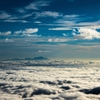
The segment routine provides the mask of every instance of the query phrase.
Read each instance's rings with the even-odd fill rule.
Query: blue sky
[[[100,59],[100,48],[99,44],[100,40],[100,0],[0,0],[0,59],[22,58],[30,57],[41,56],[47,57],[53,59]]]

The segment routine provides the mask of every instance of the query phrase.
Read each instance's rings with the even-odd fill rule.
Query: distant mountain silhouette
[[[50,59],[40,56],[38,57],[34,57],[33,60],[48,60]]]
[[[19,59],[19,58],[10,59],[10,60],[50,60],[49,59],[41,56],[38,57],[34,57],[34,58],[25,58],[25,59]],[[9,59],[8,60],[9,60]]]

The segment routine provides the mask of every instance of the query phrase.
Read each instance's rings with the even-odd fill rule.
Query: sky
[[[41,56],[53,59],[100,59],[100,42],[100,0],[0,0],[0,59],[2,59],[25,58],[29,57],[31,58],[39,56]]]

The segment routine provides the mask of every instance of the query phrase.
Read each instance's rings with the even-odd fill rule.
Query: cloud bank
[[[52,61],[38,61],[30,60],[32,61],[24,60],[16,60],[10,61],[12,60],[8,61],[0,61],[0,99],[15,100],[99,100],[100,98],[100,87],[99,83],[100,77],[99,79],[100,67],[99,69],[100,62],[92,61]],[[50,67],[44,66],[46,67],[41,66],[35,67],[37,66],[31,66],[27,64],[30,63],[38,63],[36,64],[42,63],[50,65]],[[60,64],[55,66],[52,65],[53,63],[58,64],[56,63]],[[66,67],[65,65],[63,66],[63,64],[66,63]]]

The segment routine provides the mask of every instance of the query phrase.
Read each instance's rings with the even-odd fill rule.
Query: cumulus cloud
[[[29,36],[37,37],[41,37],[41,35],[34,34],[38,32],[38,28],[28,28],[24,30],[15,31],[14,33],[15,37],[16,35]]]
[[[17,35],[32,35],[34,33],[38,32],[38,28],[28,28],[24,30],[15,31],[14,34]],[[34,34],[35,36],[37,35],[35,34]]]
[[[31,28],[27,29],[24,29],[26,30],[21,33],[25,34],[30,34],[38,32],[38,28]]]
[[[75,28],[73,31],[74,38],[79,39],[89,40],[96,39],[100,39],[100,31],[99,33],[96,29],[86,28],[78,28],[76,32]]]
[[[42,12],[38,12],[35,14],[35,18],[47,17],[51,17],[55,18],[60,17],[63,15],[57,12],[48,11],[44,11]]]
[[[11,31],[6,31],[8,32],[0,32],[0,36],[6,36],[11,35]]]

